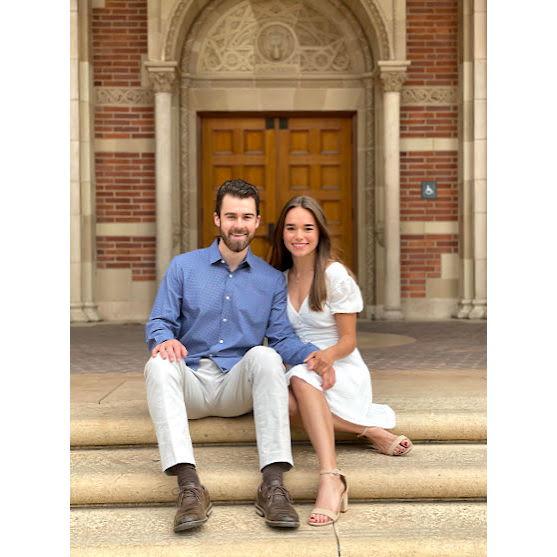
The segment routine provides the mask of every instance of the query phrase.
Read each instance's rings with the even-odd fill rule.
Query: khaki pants
[[[178,463],[196,464],[187,420],[211,416],[232,417],[244,414],[253,409],[260,468],[274,462],[289,462],[292,466],[292,459],[288,405],[288,388],[281,358],[272,348],[257,346],[248,351],[242,359],[227,373],[222,373],[216,364],[208,359],[201,359],[199,370],[194,370],[185,365],[184,361],[172,362],[163,359],[158,355],[148,361],[145,367],[148,407],[155,428],[161,459],[163,471]]]

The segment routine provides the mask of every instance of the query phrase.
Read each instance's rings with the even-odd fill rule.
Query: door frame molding
[[[183,78],[179,98],[179,119],[180,155],[179,176],[174,190],[177,195],[173,204],[180,214],[173,213],[175,219],[173,245],[175,254],[199,248],[199,191],[201,175],[201,115],[229,113],[235,115],[260,113],[302,115],[319,113],[353,115],[354,150],[353,179],[353,201],[356,205],[354,229],[355,265],[365,302],[367,317],[371,316],[377,303],[377,290],[376,277],[382,266],[376,255],[377,233],[377,222],[383,218],[382,211],[378,211],[376,205],[376,195],[381,196],[383,188],[377,183],[376,170],[380,171],[377,127],[375,123],[375,100],[380,85],[371,77],[354,77],[340,89],[338,81],[332,80],[331,87],[327,87],[326,80],[321,80],[322,87],[313,86],[300,89],[305,95],[299,95],[300,87],[266,87],[261,84],[253,86],[253,79],[245,86],[238,80],[222,89],[209,88],[191,78]]]

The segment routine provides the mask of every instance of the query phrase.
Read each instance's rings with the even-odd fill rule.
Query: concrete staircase
[[[294,499],[303,524],[295,532],[269,529],[253,510],[253,499],[259,480],[254,424],[250,415],[232,419],[210,418],[190,422],[200,476],[216,504],[211,518],[204,527],[178,535],[171,530],[176,498],[176,480],[161,473],[155,437],[146,405],[142,374],[72,374],[71,450],[71,520],[72,556],[106,555],[271,556],[340,555],[431,556],[452,555],[460,557],[485,555],[486,443],[485,372],[457,370],[453,371],[382,371],[373,373],[374,399],[391,405],[397,413],[398,423],[395,431],[405,433],[415,442],[415,449],[408,456],[395,458],[377,454],[346,436],[339,436],[337,448],[339,466],[346,472],[350,488],[350,509],[334,526],[313,528],[304,524],[316,496],[318,463],[303,431],[293,430],[295,468],[284,477]]]

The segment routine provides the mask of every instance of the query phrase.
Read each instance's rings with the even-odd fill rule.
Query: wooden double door
[[[225,180],[241,178],[258,187],[261,197],[261,224],[251,246],[256,255],[265,258],[269,255],[272,235],[282,207],[292,196],[309,195],[319,202],[326,216],[334,247],[347,265],[355,271],[355,243],[354,239],[355,219],[352,178],[353,156],[352,115],[255,115],[202,115],[201,160],[202,191],[200,213],[200,236],[202,246],[208,246],[218,233],[212,219],[217,189]]]

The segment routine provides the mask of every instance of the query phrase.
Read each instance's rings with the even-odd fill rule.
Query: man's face
[[[240,252],[247,248],[253,238],[260,223],[260,216],[257,216],[255,200],[252,197],[243,199],[227,194],[223,197],[220,215],[214,214],[214,223],[219,228],[222,239],[225,245],[233,252]]]

